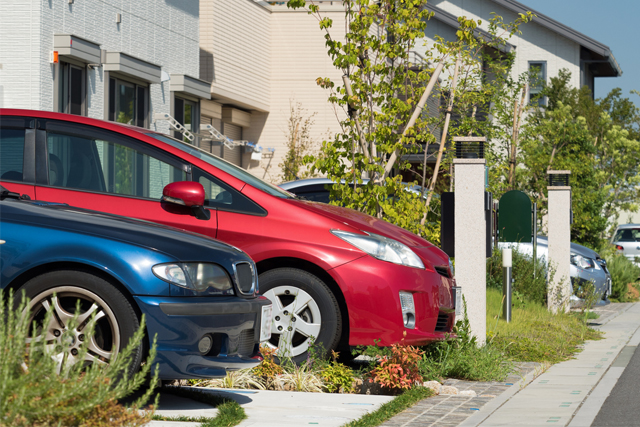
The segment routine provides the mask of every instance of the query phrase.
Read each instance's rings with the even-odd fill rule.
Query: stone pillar
[[[457,285],[460,286],[467,305],[467,312],[472,332],[475,336],[479,345],[484,345],[486,338],[486,231],[484,202],[485,180],[485,158],[456,158],[454,162],[455,189],[454,193],[455,205],[455,236],[454,240],[455,260],[455,273]]]
[[[571,286],[570,281],[570,243],[571,221],[571,188],[568,184],[569,171],[548,171],[549,178],[548,195],[548,257],[549,269],[548,308],[555,313],[559,311],[569,312],[570,307]],[[555,274],[551,278],[551,271],[555,269]]]

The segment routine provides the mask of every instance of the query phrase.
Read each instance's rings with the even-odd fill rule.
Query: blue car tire
[[[73,363],[85,362],[96,363],[108,363],[120,350],[124,348],[140,325],[138,317],[131,304],[119,290],[105,280],[87,272],[71,270],[60,270],[45,273],[30,280],[21,288],[30,300],[31,320],[36,322],[41,337],[44,333],[46,342],[52,345],[70,347],[66,357]],[[131,373],[135,372],[142,362],[143,348],[141,343],[131,357]],[[95,326],[92,336],[87,337],[82,333],[91,316],[95,312]],[[83,342],[87,343],[89,347],[85,361],[73,360]],[[80,305],[80,312],[77,325],[68,324],[74,315],[78,300]],[[54,315],[48,325],[42,324],[45,319],[46,312],[49,307],[53,308]]]

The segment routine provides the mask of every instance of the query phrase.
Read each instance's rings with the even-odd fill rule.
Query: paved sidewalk
[[[211,389],[197,388],[198,391],[203,391],[230,398],[237,401],[245,410],[248,418],[238,425],[241,427],[279,427],[283,426],[298,427],[304,425],[315,425],[329,427],[339,427],[377,409],[383,404],[393,399],[391,396],[352,394],[309,393],[278,391]],[[218,410],[207,405],[170,395],[164,395],[156,413],[168,417],[180,415],[192,417],[206,416],[214,418]],[[197,427],[201,423],[160,421],[153,421],[147,424],[148,427]]]
[[[553,366],[497,408],[489,408],[469,419],[465,426],[487,426],[544,425],[551,423],[555,425],[582,427],[590,426],[602,405],[628,362],[618,357],[627,345],[636,345],[640,340],[640,304],[616,304],[596,310],[603,316],[595,321],[594,326],[606,333],[602,340],[585,342],[583,351],[577,354],[576,358]]]
[[[449,380],[444,384],[456,386],[460,390],[474,390],[478,397],[456,396],[436,396],[422,401],[383,424],[384,427],[471,426],[554,425],[568,425],[572,427],[582,427],[589,426],[626,365],[622,366],[627,350],[617,357],[625,347],[640,344],[640,304],[625,303],[600,306],[593,309],[601,316],[591,324],[606,333],[603,340],[585,342],[584,350],[571,360],[554,365],[543,373],[540,364],[530,363],[518,365],[518,373],[510,376],[505,382],[474,382]]]

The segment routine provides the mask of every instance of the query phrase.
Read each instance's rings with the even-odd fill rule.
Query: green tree
[[[304,157],[309,154],[316,144],[310,135],[312,125],[313,127],[315,113],[308,115],[300,102],[293,103],[293,100],[290,104],[290,116],[288,122],[288,126],[286,140],[287,152],[282,163],[278,164],[282,170],[282,174],[281,178],[283,182],[306,178],[314,175],[304,166]]]
[[[521,169],[517,167],[522,163],[521,146],[521,129],[526,122],[527,114],[532,107],[526,103],[529,82],[531,77],[529,73],[524,73],[516,79],[507,74],[501,77],[495,86],[497,95],[493,97],[492,115],[494,119],[489,133],[490,139],[485,155],[489,169],[489,190],[493,193],[494,199],[498,199],[506,192],[513,189],[519,188]]]
[[[542,214],[546,213],[546,172],[550,169],[571,169],[572,203],[574,221],[572,228],[572,240],[596,248],[605,236],[610,218],[615,218],[620,210],[637,210],[640,179],[637,172],[637,159],[640,154],[640,144],[635,137],[639,118],[638,110],[629,99],[622,98],[620,89],[613,89],[604,99],[594,100],[590,91],[586,86],[579,89],[570,86],[571,75],[568,70],[560,70],[558,77],[550,78],[550,84],[542,93],[548,97],[548,106],[534,111],[528,118],[524,128],[525,140],[522,147],[521,160],[525,167],[522,171],[519,189],[529,193],[538,203]]]
[[[524,128],[522,149],[523,163],[526,168],[526,181],[521,184],[538,204],[543,215],[547,212],[547,170],[571,170],[573,222],[571,229],[571,240],[593,247],[597,245],[599,237],[606,227],[606,218],[601,217],[606,194],[598,184],[594,171],[596,166],[594,139],[588,129],[585,117],[576,115],[576,109],[562,102],[568,102],[566,91],[557,92],[558,86],[564,83],[563,76],[551,79],[550,89],[547,93],[549,97],[549,107],[533,113]],[[577,89],[567,89],[572,93]]]
[[[288,7],[308,7],[309,13],[316,17],[325,36],[328,53],[335,67],[344,72],[342,83],[319,77],[316,83],[329,91],[329,101],[342,115],[340,121],[341,130],[331,140],[323,142],[321,157],[307,156],[313,170],[318,170],[336,182],[332,189],[332,198],[341,204],[384,219],[437,242],[439,238],[439,223],[421,223],[430,209],[424,198],[405,190],[400,173],[411,168],[403,156],[423,149],[432,142],[440,143],[438,165],[443,157],[445,137],[437,142],[431,129],[450,119],[454,108],[461,112],[461,119],[451,129],[451,135],[478,134],[481,123],[474,112],[478,107],[486,104],[491,94],[483,85],[483,59],[495,74],[507,72],[503,61],[492,61],[484,55],[488,48],[496,48],[505,43],[506,37],[516,32],[519,24],[530,19],[531,15],[521,15],[515,23],[506,25],[499,16],[491,20],[490,29],[495,37],[489,41],[477,39],[474,32],[480,22],[460,17],[456,41],[448,42],[439,37],[428,47],[424,65],[416,63],[411,53],[417,44],[424,42],[424,32],[431,13],[425,8],[426,0],[385,0],[377,2],[366,0],[345,0],[346,34],[340,40],[332,36],[332,20],[323,16],[318,5],[299,0],[289,0]],[[457,71],[443,78],[435,91],[448,97],[447,109],[437,118],[415,109],[430,94],[442,69],[449,71],[455,67]],[[362,178],[371,178],[366,185],[362,185]],[[437,179],[440,166],[436,166],[434,175]],[[436,182],[435,177],[429,186],[433,190]],[[428,63],[437,64],[433,69]],[[431,201],[430,193],[425,199]]]

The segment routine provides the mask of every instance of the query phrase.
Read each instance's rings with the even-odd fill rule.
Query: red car
[[[404,339],[407,344],[420,345],[444,338],[451,332],[454,320],[453,273],[449,257],[431,243],[397,226],[350,209],[302,200],[203,150],[151,130],[78,116],[39,111],[0,109],[0,183],[11,191],[30,195],[33,199],[67,203],[71,205],[165,224],[213,237],[240,248],[249,254],[258,266],[260,292],[274,302],[271,345],[298,361],[304,359],[310,343],[314,340],[326,348],[347,350],[349,346],[374,344],[389,345]],[[193,206],[193,202],[204,189],[205,206]]]

